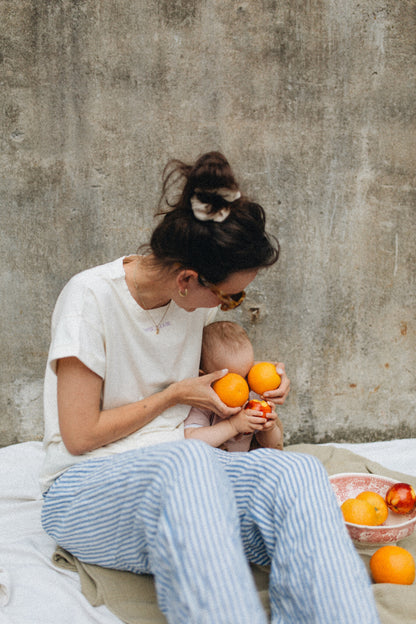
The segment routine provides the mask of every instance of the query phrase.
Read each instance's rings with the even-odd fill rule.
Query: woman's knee
[[[155,489],[159,491],[167,504],[168,498],[173,504],[176,514],[180,514],[181,510],[188,514],[189,501],[197,501],[199,507],[202,511],[207,506],[212,509],[218,506],[224,507],[234,505],[231,485],[223,468],[213,451],[212,447],[201,441],[186,441],[171,446],[168,448],[153,483],[152,494]]]
[[[187,477],[191,475],[195,476],[199,475],[207,478],[221,468],[211,447],[207,444],[198,440],[188,440],[167,446],[163,454],[163,460],[160,465],[163,476],[167,480]]]
[[[254,453],[258,454],[258,467],[264,475],[264,477],[281,484],[286,482],[291,484],[296,483],[296,486],[302,489],[309,486],[311,481],[318,482],[329,479],[327,473],[322,463],[315,456],[303,453],[283,452],[265,448],[257,450]]]
[[[180,464],[184,464],[196,462],[215,462],[215,455],[211,446],[200,440],[185,440],[168,446],[167,453],[167,457],[169,461],[175,461]]]

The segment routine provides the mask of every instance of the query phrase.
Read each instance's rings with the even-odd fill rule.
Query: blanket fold
[[[158,608],[154,583],[152,575],[137,575],[129,572],[119,571],[81,562],[66,551],[58,546],[53,556],[54,563],[58,566],[78,572],[81,582],[81,589],[88,601],[94,606],[105,604],[124,624],[166,624],[166,619]],[[330,446],[322,446],[310,444],[299,444],[287,447],[285,451],[305,453],[316,456],[324,465],[329,475],[344,472],[356,472],[378,474],[410,483],[416,488],[416,477],[388,470],[376,462],[368,460],[346,449]],[[382,624],[416,624],[416,584],[409,586],[386,584],[373,584],[373,590],[380,618]],[[266,613],[270,616],[270,608],[268,596],[268,571],[266,567],[252,566],[253,576]],[[416,534],[415,533],[401,541],[399,545],[410,551],[416,559]],[[357,550],[369,570],[369,559],[377,547],[361,547],[357,545]]]
[[[58,545],[53,555],[53,561],[57,566],[77,572],[80,577],[82,593],[93,606],[99,606],[104,604],[118,617],[127,624],[165,624],[166,620],[157,605],[157,601],[153,578],[151,575],[139,575],[129,572],[114,570],[82,562]]]
[[[10,580],[8,572],[4,569],[0,567],[0,607],[4,607],[8,604],[10,595]]]

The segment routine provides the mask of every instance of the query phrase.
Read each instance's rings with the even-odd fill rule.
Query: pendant
[[[156,330],[156,335],[160,334],[159,333],[159,328],[157,325]]]

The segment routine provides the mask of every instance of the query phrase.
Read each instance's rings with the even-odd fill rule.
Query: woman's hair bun
[[[190,173],[189,179],[190,191],[194,191],[199,188],[202,191],[214,191],[220,188],[226,188],[234,191],[238,190],[238,186],[231,168],[226,158],[219,152],[210,152],[203,155],[197,160]]]
[[[164,266],[180,266],[194,269],[206,282],[219,283],[235,272],[269,266],[276,262],[279,254],[279,243],[265,232],[265,213],[262,207],[241,195],[233,172],[226,158],[220,152],[208,152],[197,159],[192,166],[177,160],[170,161],[164,171],[159,213],[163,218],[152,234],[149,249],[155,259]]]
[[[201,155],[193,165],[188,165],[177,160],[170,161],[164,170],[162,194],[160,204],[166,203],[171,208],[192,209],[191,199],[195,198],[202,204],[209,205],[209,212],[215,214],[239,197],[238,185],[230,165],[225,157],[220,152],[214,151]],[[169,196],[174,188],[176,189],[176,198],[170,198]],[[178,194],[178,185],[182,186]]]

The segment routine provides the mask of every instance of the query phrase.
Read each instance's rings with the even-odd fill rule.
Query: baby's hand
[[[242,409],[237,413],[229,418],[230,423],[232,424],[236,431],[236,435],[241,433],[243,434],[247,434],[262,430],[267,420],[262,414],[262,413],[256,410],[246,409]]]
[[[271,412],[267,414],[267,420],[263,427],[262,431],[268,431],[272,429],[278,424],[277,421],[280,421],[277,414],[273,409]]]
[[[283,450],[283,426],[276,412],[272,411],[268,416],[268,419],[262,430],[257,432],[256,435],[257,442],[263,447],[274,448],[278,450]]]

